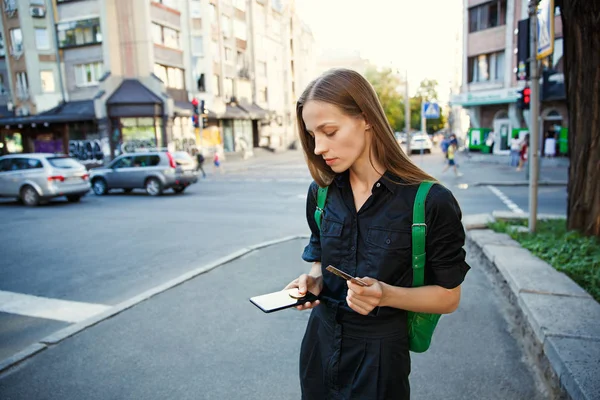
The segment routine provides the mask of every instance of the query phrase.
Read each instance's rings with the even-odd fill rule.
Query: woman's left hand
[[[375,279],[367,277],[361,278],[360,279],[369,285],[364,287],[347,280],[348,290],[346,300],[350,308],[360,314],[365,315],[369,314],[375,307],[379,306],[383,295],[383,287],[382,283]]]

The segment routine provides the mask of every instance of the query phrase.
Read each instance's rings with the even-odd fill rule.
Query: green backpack
[[[413,280],[413,287],[424,286],[424,271],[426,258],[425,247],[426,228],[425,219],[425,201],[428,193],[434,182],[426,181],[421,183],[418,189],[414,204],[413,213],[412,238]],[[440,314],[434,314],[408,311],[408,318],[409,348],[412,352],[420,353],[424,352],[429,348],[435,328],[441,316]],[[319,187],[317,194],[317,204],[314,215],[315,221],[319,229],[321,228],[321,222],[327,197],[328,187],[323,188]]]

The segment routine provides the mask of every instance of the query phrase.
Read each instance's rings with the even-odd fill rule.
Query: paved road
[[[184,273],[246,246],[285,236],[308,233],[304,216],[304,202],[310,178],[301,154],[290,152],[241,164],[225,165],[224,172],[209,171],[209,177],[191,188],[182,196],[171,194],[152,199],[141,193],[126,195],[117,193],[102,197],[86,196],[79,205],[56,201],[45,207],[27,209],[8,199],[0,202],[0,218],[4,223],[0,238],[3,266],[0,270],[0,299],[12,296],[30,305],[0,313],[0,359],[7,357],[61,328],[72,324],[76,314],[79,319],[121,302]],[[509,208],[498,194],[486,187],[472,186],[475,181],[495,172],[487,168],[461,169],[465,176],[440,175],[443,161],[439,153],[413,159],[454,191],[465,215]],[[111,343],[110,326],[123,318],[136,326],[138,307],[68,340],[76,343],[91,334],[94,343]],[[548,187],[548,194],[540,205],[540,212],[558,212],[565,204],[564,190]],[[188,316],[190,327],[196,330],[195,309],[188,306],[205,303],[167,292],[164,296],[173,296],[174,303],[186,305],[175,314]],[[527,187],[503,188],[502,192],[526,211]],[[218,304],[219,285],[224,290],[229,280],[224,276],[215,286],[202,284],[202,294]],[[157,352],[155,340],[138,340],[145,335],[128,326],[130,337],[126,342],[136,341],[143,348]],[[503,357],[518,360],[518,349],[508,334],[500,332],[500,342],[508,346]],[[497,314],[496,322],[485,329],[503,329],[501,314],[491,298],[488,311]],[[160,332],[177,321],[159,321],[145,328]],[[490,291],[481,275],[474,286],[483,296]],[[171,307],[157,301],[156,312],[170,313]],[[57,313],[56,300],[66,301],[66,312]],[[139,327],[146,318],[154,322],[157,315],[139,315]],[[297,256],[297,252],[283,256],[283,264]],[[254,274],[262,276],[262,269],[254,262]],[[209,343],[221,337],[218,331],[207,339]],[[68,347],[76,359],[81,349]],[[232,288],[238,290],[246,287],[237,281]],[[13,387],[13,380],[3,387],[0,379],[0,388]],[[228,367],[224,364],[218,373],[225,373]],[[234,337],[242,337],[244,332],[235,332]],[[7,311],[5,305],[0,302],[0,310]],[[35,357],[28,365],[37,366]],[[98,346],[90,344],[92,353]],[[200,277],[193,282],[206,282]],[[295,344],[298,336],[289,339]],[[48,350],[43,357],[52,357]],[[150,302],[142,307],[152,307]],[[278,368],[271,363],[268,368]]]

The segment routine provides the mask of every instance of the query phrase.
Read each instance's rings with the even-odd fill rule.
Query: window
[[[229,63],[233,63],[233,53],[231,48],[224,47],[224,57],[225,61]]]
[[[5,56],[6,54],[4,39],[2,34],[0,31],[0,56]]]
[[[470,83],[485,82],[494,82],[503,81],[504,77],[504,64],[505,58],[504,51],[494,53],[484,54],[468,58],[468,79]]]
[[[222,27],[221,25],[223,37],[227,38],[232,36],[231,35],[232,31],[231,18],[227,16],[223,15],[222,18]]]
[[[180,45],[179,41],[180,37],[180,32],[174,29],[170,28],[154,23],[153,22],[152,30],[153,40],[155,44],[157,44],[176,49],[180,49]]]
[[[23,51],[23,41],[22,32],[20,28],[16,28],[14,29],[10,29],[11,45],[11,50],[15,53],[22,53]]]
[[[204,53],[203,41],[203,37],[201,36],[193,36],[192,39],[192,53],[195,55],[203,55]]]
[[[234,7],[242,11],[246,11],[246,0],[234,0]]]
[[[45,70],[47,71],[41,71],[40,74],[42,90],[45,93],[51,93],[55,92],[55,84],[54,75],[53,71],[49,70]]]
[[[267,87],[263,87],[265,88],[260,89],[258,99],[260,102],[267,103],[268,99],[268,96]]]
[[[224,89],[224,95],[225,99],[230,99],[234,94],[234,86],[233,79],[231,78],[225,78],[224,81],[224,86],[223,91]]]
[[[15,74],[16,80],[16,86],[17,96],[22,99],[28,97],[29,91],[28,83],[27,74],[26,72],[18,72]]]
[[[75,65],[75,78],[76,86],[81,87],[91,86],[98,85],[99,81],[103,74],[103,64],[100,62],[94,62],[96,63],[81,64]]]
[[[259,76],[262,77],[266,77],[267,75],[267,66],[266,62],[259,61],[258,63],[257,61],[257,71]]]
[[[217,20],[217,16],[216,5],[211,3],[209,6],[209,18],[211,23],[216,21]]]
[[[202,16],[201,3],[199,0],[192,0],[190,4],[190,13],[192,18],[201,18]]]
[[[282,10],[283,8],[281,0],[271,0],[271,5],[274,10],[280,13],[282,13]]]
[[[59,47],[62,48],[102,43],[102,37],[99,18],[90,19],[57,24],[57,32]]]
[[[35,28],[35,32],[36,48],[39,50],[49,50],[50,48],[50,41],[47,29],[43,28]]]
[[[474,32],[498,26],[505,25],[506,21],[506,0],[495,0],[488,3],[483,4],[469,9],[469,32]]]
[[[246,63],[245,64],[245,60],[244,53],[240,51],[237,51],[237,55],[236,59],[237,63],[237,68],[240,69],[244,68]]]
[[[247,40],[247,33],[246,22],[241,20],[236,19],[235,21],[234,19],[234,29],[235,37],[242,40]]]
[[[213,91],[215,96],[219,96],[220,94],[220,79],[219,75],[215,74],[213,76]]]
[[[165,66],[160,64],[154,64],[154,74],[162,80],[165,85],[169,88],[178,89],[185,89],[183,71],[184,70],[174,67]]]
[[[6,12],[11,11],[13,11],[17,10],[17,0],[5,0],[4,3],[4,8]]]
[[[271,17],[271,22],[272,34],[276,36],[280,36],[281,34],[281,23],[278,17],[273,17],[272,19]]]

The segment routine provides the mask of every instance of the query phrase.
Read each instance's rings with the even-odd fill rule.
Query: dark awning
[[[226,105],[225,113],[221,115],[221,119],[251,119],[251,117],[246,111],[234,104],[231,103]]]
[[[121,84],[117,90],[109,97],[106,104],[109,105],[120,105],[143,104],[163,104],[163,100],[136,79],[126,79]]]
[[[251,119],[258,119],[256,120],[264,119],[266,118],[268,113],[267,111],[263,109],[255,103],[251,103],[241,100],[238,104],[239,107],[245,111],[250,115]]]
[[[14,117],[0,118],[0,125],[30,124],[57,123],[65,123],[79,121],[86,121],[95,120],[94,101],[92,100],[82,100],[78,101],[73,101],[62,104],[49,110],[35,115]]]

